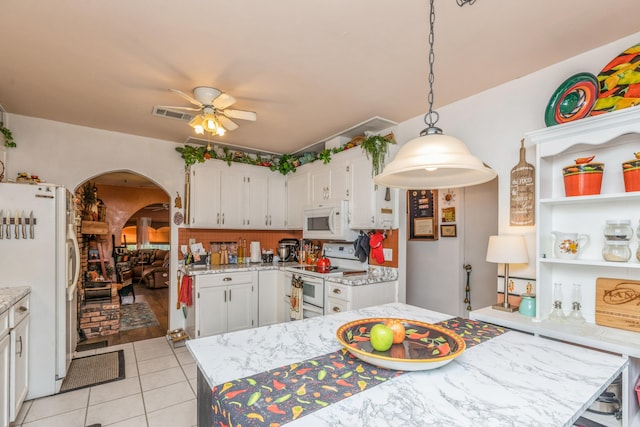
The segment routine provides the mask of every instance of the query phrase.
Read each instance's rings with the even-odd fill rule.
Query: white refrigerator
[[[79,250],[74,221],[75,212],[72,193],[62,186],[49,184],[0,183],[0,220],[2,236],[0,240],[0,287],[31,286],[28,367],[29,376],[27,400],[57,393],[67,372],[77,341],[77,284],[80,268]]]

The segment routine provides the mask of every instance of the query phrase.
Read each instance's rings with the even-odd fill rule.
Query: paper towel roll
[[[258,241],[252,241],[250,244],[250,258],[251,262],[261,262],[261,255],[260,242]]]

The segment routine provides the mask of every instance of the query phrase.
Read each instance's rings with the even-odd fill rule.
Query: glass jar
[[[606,240],[611,241],[629,241],[633,235],[633,231],[630,220],[606,220],[606,226],[604,230],[604,236]]]
[[[603,258],[607,261],[616,262],[624,262],[628,261],[631,257],[631,250],[628,241],[606,240],[603,247],[602,254]]]

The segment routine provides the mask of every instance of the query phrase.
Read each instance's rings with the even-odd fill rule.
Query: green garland
[[[196,163],[202,163],[209,159],[218,159],[224,161],[230,166],[232,162],[248,164],[259,166],[268,167],[273,171],[277,171],[284,175],[296,172],[296,168],[302,164],[301,159],[294,155],[288,154],[284,154],[271,160],[265,159],[258,154],[254,157],[242,152],[232,152],[227,147],[223,148],[223,155],[219,155],[213,150],[208,150],[203,146],[192,146],[186,145],[183,147],[176,147],[176,151],[180,153],[185,162],[185,170],[188,170],[190,166]],[[378,153],[382,153],[382,168],[384,165],[384,155],[386,155],[387,149],[386,145],[390,143],[395,143],[393,137],[372,136],[367,138],[363,144],[362,149],[366,152],[368,157],[372,152],[368,145],[365,150],[365,144],[368,140],[371,146],[375,143],[375,154],[373,158],[374,166],[374,171],[376,166],[375,161],[381,157]],[[316,157],[312,161],[322,160],[324,164],[330,163],[332,154],[336,154],[340,152],[358,146],[350,142],[343,146],[330,149],[326,149],[316,154]]]
[[[13,137],[12,133],[8,128],[4,126],[4,123],[0,122],[0,132],[4,137],[5,141],[4,143],[5,147],[16,147],[16,144]]]

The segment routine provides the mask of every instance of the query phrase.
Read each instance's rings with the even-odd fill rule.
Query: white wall
[[[7,167],[6,178],[14,179],[19,171],[37,175],[44,181],[63,185],[72,190],[85,181],[106,172],[126,170],[146,176],[169,194],[172,200],[178,192],[184,198],[184,162],[175,148],[182,145],[171,142],[106,131],[35,118],[9,114],[7,124],[14,136],[18,147],[7,149]],[[183,318],[181,311],[175,309],[177,297],[176,281],[172,279],[169,295],[169,320],[171,329],[182,326]],[[171,272],[177,271],[177,245],[171,245]],[[171,223],[171,242],[178,242],[178,228]],[[175,211],[172,205],[171,218]]]
[[[633,35],[585,53],[526,76],[449,105],[437,109],[441,119],[437,124],[445,133],[463,140],[473,153],[498,172],[499,185],[499,233],[504,234],[522,234],[526,237],[531,261],[526,268],[514,266],[510,269],[511,276],[535,278],[535,227],[510,227],[509,222],[509,177],[511,168],[518,163],[520,142],[525,133],[545,127],[544,112],[551,96],[562,82],[577,72],[590,72],[596,75],[614,57],[640,40],[640,33]],[[406,267],[406,277],[418,277],[421,265],[412,260],[426,258],[435,248],[423,245],[411,245],[411,263],[404,256],[399,259],[401,268]],[[398,143],[403,143],[415,137],[426,127],[422,115],[399,124],[395,132]],[[439,258],[460,261],[460,255],[450,243],[439,241]],[[444,282],[440,286],[447,292],[448,287],[460,286],[456,279],[441,277]],[[429,303],[423,296],[413,300],[408,298],[407,303],[426,307]],[[527,146],[527,161],[535,165],[535,147]],[[407,295],[417,295],[408,289],[419,284],[407,282]],[[446,75],[435,75],[436,90],[439,79],[446,79]],[[402,227],[407,226],[401,221]]]

